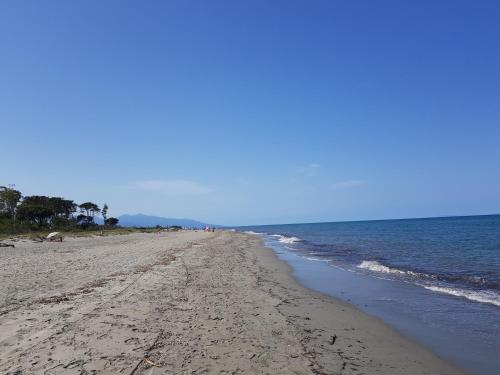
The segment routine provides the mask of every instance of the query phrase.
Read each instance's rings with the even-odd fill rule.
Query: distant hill
[[[168,218],[146,215],[142,214],[138,214],[132,215],[126,214],[118,217],[119,221],[119,225],[125,227],[154,227],[158,225],[163,226],[173,226],[175,225],[185,227],[204,227],[211,224],[204,223],[199,221],[183,218]]]

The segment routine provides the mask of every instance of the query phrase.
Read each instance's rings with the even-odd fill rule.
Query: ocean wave
[[[322,259],[314,257],[310,257],[304,256],[304,258],[311,261],[316,261],[327,262],[331,261],[328,259]]]
[[[464,298],[476,302],[492,304],[496,306],[500,306],[500,294],[496,292],[488,290],[471,290],[434,285],[423,284],[419,282],[415,282],[414,278],[413,282],[418,285],[432,291]],[[405,271],[383,265],[376,261],[362,261],[357,267],[362,269],[366,269],[375,272],[390,274],[394,274],[421,279],[426,279],[426,283],[432,282],[431,280],[440,280],[443,278],[432,275],[410,271]]]
[[[260,235],[264,233],[255,232],[253,231],[246,231],[243,233],[254,235]]]
[[[363,261],[356,267],[363,269],[367,269],[371,271],[378,272],[389,273],[404,274],[407,272],[397,269],[388,267],[388,266],[383,265],[376,261]]]
[[[378,272],[390,274],[396,274],[408,276],[412,278],[424,279],[433,280],[437,279],[437,276],[424,273],[407,270],[402,270],[386,266],[376,261],[362,261],[356,268],[367,269],[373,272]]]
[[[272,237],[276,237],[280,243],[285,243],[290,244],[298,242],[302,242],[303,241],[299,238],[291,236],[293,237],[289,237],[287,236],[277,234],[273,234]]]
[[[467,275],[463,275],[441,274],[437,275],[408,270],[402,270],[384,265],[376,261],[363,261],[356,267],[374,272],[397,275],[414,280],[424,280],[428,282],[441,282],[454,284],[458,283],[475,288],[497,290],[499,289],[499,284],[496,280],[491,281],[481,276]]]
[[[426,289],[436,292],[447,294],[468,299],[477,302],[492,304],[500,307],[500,294],[490,291],[476,291],[461,289],[456,289],[438,286],[431,286],[421,285]]]

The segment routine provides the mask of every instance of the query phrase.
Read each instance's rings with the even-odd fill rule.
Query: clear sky
[[[15,184],[23,193],[62,196],[80,202],[90,200],[100,204],[107,202],[112,215],[137,212],[172,217],[187,217],[227,225],[325,221],[500,213],[500,1],[373,1],[114,1],[0,1],[0,185]]]

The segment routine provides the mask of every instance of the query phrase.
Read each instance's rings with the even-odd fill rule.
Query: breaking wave
[[[273,237],[277,237],[279,242],[282,243],[290,244],[298,242],[302,242],[303,241],[299,238],[291,236],[293,237],[289,237],[287,236],[276,234],[275,234],[271,236]]]
[[[436,285],[427,285],[417,282],[416,284],[423,287],[428,290],[436,292],[455,296],[465,298],[472,301],[492,304],[496,306],[500,306],[500,294],[493,291],[481,290],[482,291],[447,287]],[[405,271],[383,265],[376,261],[362,261],[357,267],[362,269],[366,269],[373,272],[378,272],[388,274],[395,274],[403,276],[411,276],[414,282],[416,278],[430,280],[442,279],[433,275],[431,275],[409,271]]]
[[[472,301],[492,304],[500,307],[500,295],[494,292],[490,291],[477,291],[461,289],[457,289],[438,286],[429,286],[421,285],[426,289],[436,292],[447,294],[468,299]]]
[[[380,262],[374,261],[363,261],[356,267],[363,269],[367,269],[371,271],[377,272],[390,273],[404,274],[407,272],[397,269],[388,267],[379,263]]]

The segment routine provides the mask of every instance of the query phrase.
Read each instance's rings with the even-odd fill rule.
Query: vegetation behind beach
[[[25,196],[13,186],[0,186],[0,234],[17,234],[58,230],[79,232],[96,230],[115,229],[120,221],[114,217],[108,217],[109,206],[105,203],[100,208],[98,204],[88,201],[79,204],[72,200],[59,197],[54,197],[38,195]],[[102,220],[102,224],[97,223],[98,218]]]

